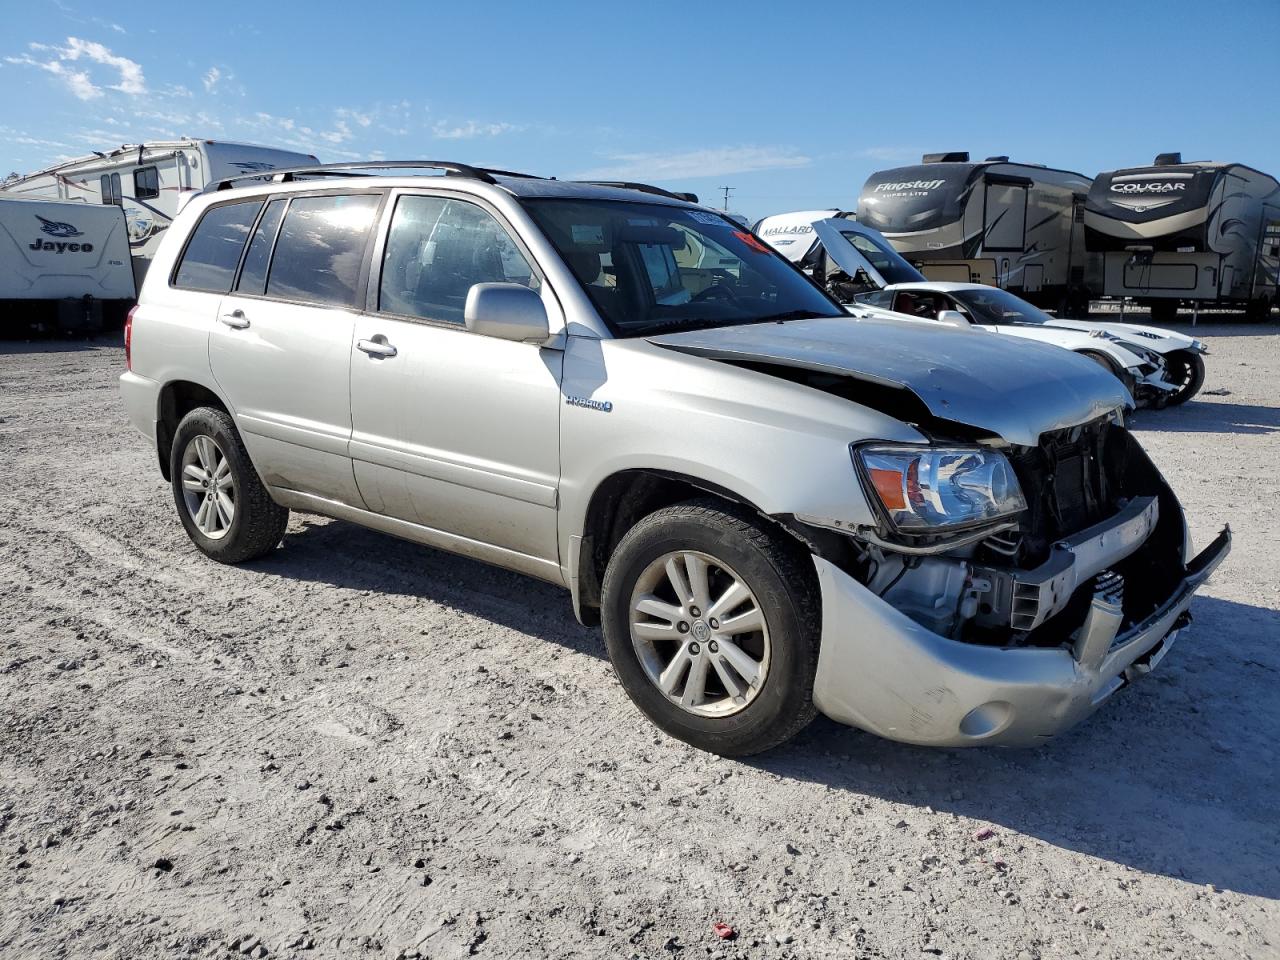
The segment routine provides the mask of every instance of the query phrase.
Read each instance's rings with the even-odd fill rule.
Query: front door
[[[397,196],[375,262],[366,314],[358,317],[351,353],[352,454],[357,482],[369,509],[435,531],[437,543],[555,579],[559,570],[556,530],[562,354],[559,350],[476,335],[466,331],[463,314],[467,293],[475,282],[517,282],[542,290],[555,331],[560,310],[525,252],[494,213],[473,202],[442,195],[407,193]]]
[[[234,289],[222,298],[210,342],[210,364],[215,377],[234,407],[238,425],[251,456],[267,484],[362,507],[347,447],[351,433],[349,380],[356,302],[363,297],[363,265],[381,197],[378,193],[342,194],[328,193],[271,200],[257,221]]]

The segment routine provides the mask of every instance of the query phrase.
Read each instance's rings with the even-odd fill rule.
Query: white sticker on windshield
[[[724,225],[724,220],[719,216],[714,214],[697,211],[689,211],[689,216],[697,221],[701,223],[712,225]]]
[[[571,229],[571,236],[575,245],[604,245],[603,225],[591,224],[586,225],[572,224]]]

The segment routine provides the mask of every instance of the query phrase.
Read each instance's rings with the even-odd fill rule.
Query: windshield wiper
[[[807,319],[811,318],[815,319],[822,318],[821,315],[809,310],[792,310],[768,315],[755,318],[751,322],[755,323],[774,322],[780,323],[792,320]]]

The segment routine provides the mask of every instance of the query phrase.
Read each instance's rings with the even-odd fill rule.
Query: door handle
[[[241,309],[236,309],[228,313],[220,316],[219,321],[225,325],[234,329],[243,329],[250,326],[250,322]]]
[[[372,357],[383,358],[395,357],[399,351],[380,335],[372,339],[359,340],[356,345],[358,349]]]

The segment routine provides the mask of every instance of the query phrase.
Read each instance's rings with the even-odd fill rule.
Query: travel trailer
[[[0,182],[0,196],[13,195],[118,206],[124,209],[135,277],[139,287],[162,234],[185,203],[211,182],[247,173],[316,163],[315,156],[265,146],[189,138],[123,146],[104,153],[98,152]]]
[[[1008,289],[1035,304],[1086,312],[1089,283],[1081,215],[1092,180],[1078,173],[1011,161],[1007,156],[990,157],[981,162],[970,162],[968,152],[926,154],[921,164],[876,172],[866,182],[859,197],[857,219],[883,234],[904,257],[916,264],[930,280],[986,283]]]
[[[92,332],[106,325],[119,326],[136,299],[124,214],[119,207],[0,196],[0,337],[24,336],[33,331],[57,329]]]
[[[1088,195],[1084,220],[1087,249],[1103,259],[1102,295],[1134,299],[1151,307],[1153,322],[1172,322],[1179,304],[1243,307],[1253,319],[1265,319],[1276,299],[1280,257],[1280,185],[1275,178],[1240,163],[1182,162],[1180,153],[1159,154],[1151,166],[1122,169],[1098,174]]]

